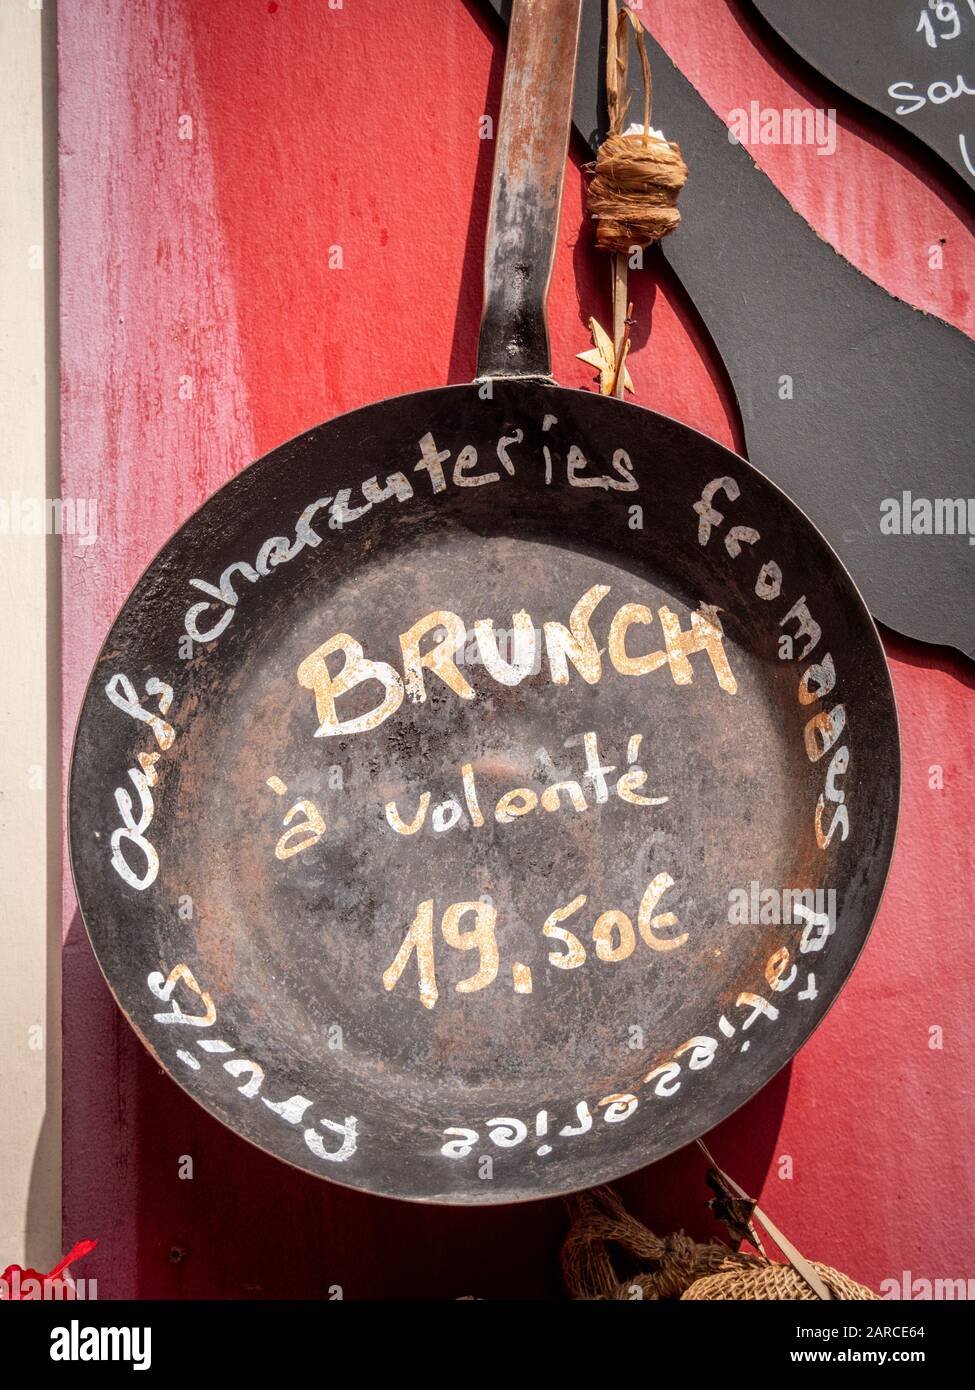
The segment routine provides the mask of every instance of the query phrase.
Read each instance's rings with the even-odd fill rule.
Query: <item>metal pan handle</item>
[[[546,310],[562,198],[582,0],[514,0],[507,50],[485,253],[483,312],[479,338],[477,378],[510,377],[551,378],[551,363]]]

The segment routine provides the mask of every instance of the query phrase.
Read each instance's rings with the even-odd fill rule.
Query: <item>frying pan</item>
[[[879,637],[848,573],[806,517],[746,461],[689,427],[633,405],[553,383],[545,315],[566,154],[580,0],[515,0],[497,144],[477,381],[382,401],[316,427],[247,467],[192,516],[145,571],[112,627],[84,697],[70,772],[70,849],[77,894],[96,956],[121,1008],[160,1064],[208,1111],[264,1150],[316,1175],[385,1195],[438,1202],[495,1203],[557,1194],[609,1180],[653,1161],[716,1125],[782,1068],[824,1016],[862,949],[881,895],[894,840],[900,766],[894,700]]]

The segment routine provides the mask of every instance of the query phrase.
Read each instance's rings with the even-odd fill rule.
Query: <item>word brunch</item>
[[[347,633],[335,634],[301,661],[296,674],[301,686],[314,692],[319,725],[316,737],[349,735],[375,729],[398,710],[405,697],[422,704],[427,698],[425,674],[436,678],[462,700],[475,700],[476,693],[453,659],[467,645],[467,625],[457,613],[437,609],[425,615],[399,636],[403,674],[387,662],[366,658],[362,645]],[[610,663],[621,676],[646,676],[666,665],[677,685],[691,685],[694,675],[689,656],[705,652],[720,688],[735,695],[738,685],[728,662],[716,608],[703,604],[691,615],[689,628],[682,628],[678,616],[664,604],[656,610],[664,645],[660,649],[634,654],[625,641],[630,627],[655,624],[654,612],[639,603],[625,603],[614,613],[605,638]],[[569,684],[569,664],[587,684],[596,685],[603,675],[603,649],[589,626],[594,612],[610,592],[610,586],[594,585],[583,594],[572,610],[567,627],[557,621],[547,621],[542,626],[551,682],[557,685]],[[515,642],[510,663],[500,655],[491,618],[476,619],[472,629],[486,673],[501,686],[516,686],[536,670],[537,629],[527,611],[512,615]],[[381,701],[363,713],[340,719],[336,702],[364,682],[378,683],[385,693]],[[338,652],[344,657],[341,668],[332,675],[326,659]],[[421,652],[421,641],[430,635],[434,646]]]

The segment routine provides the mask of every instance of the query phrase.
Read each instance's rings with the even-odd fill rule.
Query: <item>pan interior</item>
[[[180,799],[188,834],[166,859],[173,892],[197,879],[207,907],[195,940],[206,978],[217,991],[232,990],[258,1033],[273,1016],[275,1046],[335,1080],[346,1074],[394,1109],[458,1115],[482,1111],[502,1087],[509,1106],[544,1094],[564,1110],[586,1095],[620,1090],[626,1077],[677,1041],[712,1031],[720,982],[760,976],[777,930],[739,921],[752,884],[817,890],[817,864],[802,853],[808,809],[792,794],[803,750],[789,732],[794,694],[772,664],[725,635],[722,645],[736,690],[704,649],[688,657],[690,680],[679,685],[667,661],[646,674],[621,673],[611,660],[610,629],[624,605],[638,605],[655,620],[629,626],[624,646],[630,659],[662,648],[661,609],[688,631],[693,608],[652,562],[639,574],[612,555],[501,535],[479,538],[459,526],[371,554],[353,574],[305,595],[299,612],[248,645],[246,658],[226,680],[224,701],[198,711],[182,755]],[[338,633],[354,638],[370,659],[404,675],[403,635],[431,613],[444,614],[417,643],[422,656],[445,642],[450,613],[464,621],[465,642],[451,657],[468,699],[433,669],[422,667],[423,700],[406,699],[374,729],[319,736],[315,692],[299,683],[301,663]],[[552,654],[580,599],[604,589],[587,623],[596,654],[583,676],[570,658],[553,673]],[[369,678],[335,699],[336,723],[347,723],[382,704],[384,681]],[[282,853],[310,838],[314,843],[281,859],[271,852],[285,835],[284,815],[302,801],[320,811],[326,833],[291,833]],[[475,624],[491,619],[497,653],[525,678],[502,685],[486,667]],[[417,917],[413,950],[396,971],[396,959]],[[343,649],[325,661],[332,677],[343,667]],[[547,920],[576,939],[543,935]],[[291,825],[315,819],[304,806]]]
[[[87,694],[71,772],[71,850],[79,898],[99,961],[123,1008],[163,1064],[211,1111],[269,1151],[318,1174],[384,1193],[433,1200],[492,1202],[569,1190],[629,1171],[712,1127],[782,1067],[823,1015],[857,959],[879,899],[893,840],[898,771],[895,715],[882,650],[852,583],[806,517],[742,460],[703,436],[647,411],[540,384],[495,383],[493,392],[453,387],[366,408],[308,433],[254,464],[204,506],[148,569],[109,636]],[[131,835],[118,852],[118,817],[140,807],[157,868],[144,876]]]

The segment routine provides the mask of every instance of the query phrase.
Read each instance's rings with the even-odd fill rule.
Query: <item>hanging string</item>
[[[805,1275],[792,1265],[734,1250],[716,1241],[700,1243],[680,1232],[661,1238],[626,1210],[613,1188],[601,1187],[565,1199],[573,1220],[562,1250],[562,1268],[567,1291],[572,1299],[627,1301],[635,1299],[699,1301],[722,1300],[814,1300],[819,1296],[811,1281],[819,1284],[825,1297],[837,1300],[877,1300],[879,1295],[841,1272],[821,1263],[808,1262]]]
[[[676,200],[686,181],[688,171],[677,144],[653,137],[645,145],[639,135],[609,135],[602,146],[587,197],[587,209],[596,222],[596,242],[600,249],[628,256],[634,247],[645,247],[674,231],[681,221]]]
[[[651,130],[652,81],[643,28],[633,12],[626,8],[615,11],[615,0],[610,0],[606,79],[610,133],[599,149],[596,161],[587,167],[593,175],[587,195],[587,209],[596,222],[596,243],[601,249],[629,256],[634,247],[646,247],[676,229],[681,219],[676,202],[689,174],[678,144]],[[642,131],[624,129],[630,98],[628,90],[628,25],[633,27],[643,75],[644,103]]]
[[[592,178],[587,194],[587,209],[596,223],[596,245],[612,254],[613,338],[593,319],[589,320],[594,348],[578,357],[599,368],[602,393],[620,397],[633,388],[626,366],[632,323],[632,306],[627,297],[628,258],[636,247],[642,249],[673,231],[681,221],[676,202],[689,174],[678,145],[651,128],[652,82],[643,28],[632,11],[624,7],[617,12],[616,0],[608,0],[606,84],[609,130],[593,164],[586,167]],[[628,89],[629,25],[633,28],[642,71],[644,93],[642,130],[624,129],[630,98]]]

